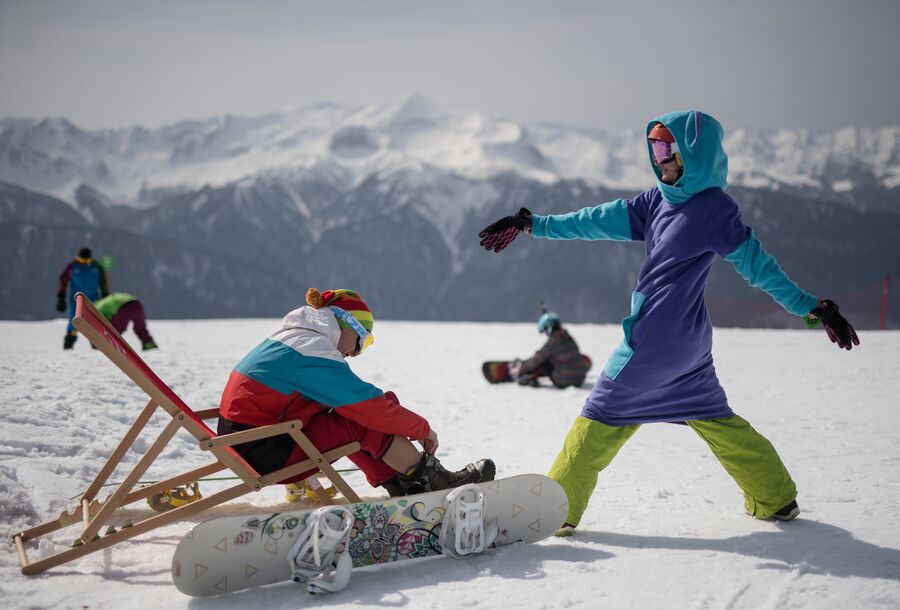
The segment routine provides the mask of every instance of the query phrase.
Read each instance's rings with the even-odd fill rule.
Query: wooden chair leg
[[[134,524],[130,527],[121,529],[108,535],[85,542],[80,546],[68,549],[34,562],[28,562],[20,535],[14,536],[14,542],[19,554],[23,574],[32,575],[111,546],[166,525],[186,519],[190,516],[246,494],[249,490],[245,484],[241,484],[216,493],[200,500],[182,506],[167,512],[156,514]]]

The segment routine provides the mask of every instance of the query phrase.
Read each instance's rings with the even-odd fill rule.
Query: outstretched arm
[[[541,216],[534,216],[532,222],[532,232],[535,237],[550,239],[571,239],[633,241],[632,226],[629,210],[629,202],[623,199],[613,201],[582,209],[568,214]]]
[[[740,275],[746,279],[750,285],[762,289],[789,313],[804,317],[809,327],[822,323],[830,340],[841,348],[850,350],[853,345],[859,345],[859,340],[853,327],[839,312],[838,306],[831,300],[819,301],[816,297],[804,291],[782,270],[773,256],[765,251],[751,229],[743,224],[737,204],[727,195],[708,220],[711,248],[733,265]]]
[[[621,199],[586,208],[567,214],[542,216],[534,215],[526,208],[521,208],[517,214],[505,217],[489,225],[479,233],[480,245],[489,251],[501,252],[523,231],[536,237],[551,239],[569,239],[643,241],[644,226],[648,212],[652,190],[641,194],[630,200]]]
[[[798,316],[804,316],[813,310],[818,304],[818,298],[804,291],[788,277],[771,254],[765,251],[751,229],[748,229],[749,234],[746,240],[732,252],[724,257],[751,286],[759,288],[767,293],[788,312]]]

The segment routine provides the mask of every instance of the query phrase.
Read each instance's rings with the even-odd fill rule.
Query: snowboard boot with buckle
[[[382,485],[393,495],[393,491],[403,490],[399,495],[409,495],[452,488],[472,483],[488,482],[494,479],[496,469],[492,459],[483,459],[458,471],[452,472],[444,468],[435,456],[423,453],[419,462],[409,471]]]

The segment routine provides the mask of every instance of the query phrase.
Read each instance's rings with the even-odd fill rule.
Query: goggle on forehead
[[[680,166],[682,164],[677,143],[671,143],[661,140],[649,140],[653,161],[658,165],[662,165],[670,162],[674,160],[678,162]]]
[[[374,336],[351,314],[347,311],[337,306],[329,306],[336,318],[344,322],[358,335],[356,343],[356,349],[357,353],[361,353],[371,345],[374,341]]]

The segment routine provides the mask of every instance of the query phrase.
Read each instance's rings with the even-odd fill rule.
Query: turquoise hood
[[[683,203],[704,190],[715,187],[723,189],[727,188],[727,177],[728,163],[722,144],[724,133],[722,126],[715,118],[699,111],[677,111],[658,116],[647,124],[646,135],[657,122],[662,123],[675,137],[684,165],[684,173],[674,185],[665,184],[660,180],[661,172],[653,161],[649,143],[647,144],[648,156],[657,178],[657,185],[665,200],[673,204]]]

